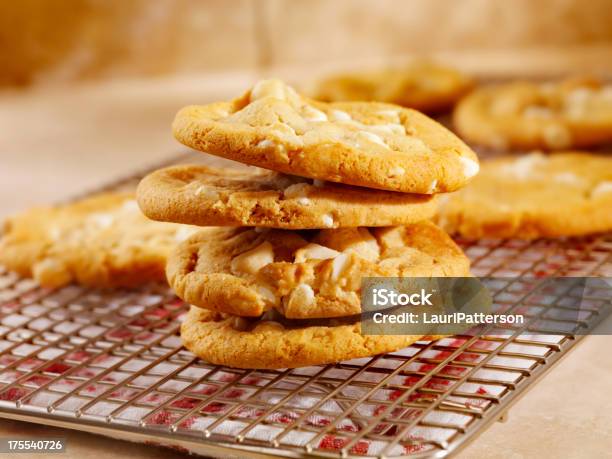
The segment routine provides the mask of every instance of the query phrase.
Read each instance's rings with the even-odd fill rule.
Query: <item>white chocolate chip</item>
[[[371,130],[373,130],[385,133],[392,134],[405,135],[406,133],[405,127],[402,124],[390,123],[388,124],[373,125],[369,126]]]
[[[305,197],[300,197],[302,198],[298,198],[298,202],[300,205],[307,206],[311,204],[311,200],[309,198]]]
[[[231,270],[233,273],[256,274],[260,269],[274,261],[274,252],[272,244],[266,240],[258,246],[233,258],[231,262]]]
[[[207,186],[200,186],[195,190],[195,194],[197,197],[201,195],[207,199],[212,200],[218,200],[219,198],[219,193],[215,190]]]
[[[612,181],[605,181],[601,182],[593,189],[591,193],[591,197],[596,197],[601,195],[606,194],[612,193]]]
[[[294,263],[301,263],[311,259],[322,260],[334,258],[341,254],[340,252],[318,244],[313,243],[309,243],[295,252],[294,259]]]
[[[329,112],[331,118],[335,121],[351,121],[352,119],[350,115],[346,112],[339,110],[334,109]]]
[[[309,105],[305,105],[302,109],[304,113],[304,118],[309,121],[314,122],[323,122],[328,121],[327,115],[323,112]]]
[[[551,148],[558,149],[570,147],[572,139],[570,131],[564,126],[559,124],[550,124],[545,126],[543,130],[543,139],[546,145]]]
[[[273,97],[282,100],[286,100],[284,86],[279,80],[272,80],[262,80],[255,84],[251,91],[250,98],[250,102],[266,97]]]
[[[281,139],[285,141],[300,141],[300,140],[294,128],[285,123],[277,122],[279,123],[275,123],[271,126],[272,130],[272,133]]]
[[[308,188],[309,189],[310,185],[306,183],[298,183],[288,186],[283,192],[283,196],[286,198],[304,197],[307,193]]]
[[[401,167],[397,166],[392,168],[389,171],[389,176],[392,177],[397,177],[401,176],[405,174],[405,169]]]
[[[533,173],[536,166],[540,165],[546,162],[546,158],[542,153],[534,152],[517,159],[508,164],[503,166],[503,170],[507,173],[512,175],[517,178],[523,180],[528,178]]]
[[[371,142],[378,144],[386,148],[389,148],[382,138],[375,134],[370,132],[364,131],[359,131],[358,136],[359,136],[366,139]]]
[[[330,228],[334,226],[334,220],[332,216],[328,214],[326,214],[322,216],[322,222],[325,227]]]
[[[459,159],[463,165],[463,173],[466,178],[470,178],[476,175],[479,171],[479,163],[469,158],[460,155]]]
[[[257,290],[259,294],[266,302],[271,303],[276,305],[278,303],[278,299],[274,293],[271,289],[265,286],[258,286]]]
[[[60,228],[56,226],[54,226],[49,229],[49,236],[52,240],[56,241],[60,239],[62,235],[62,232]]]
[[[431,182],[429,189],[428,188],[428,193],[431,194],[435,192],[437,188],[438,181],[439,180],[435,179]]]
[[[350,255],[346,253],[342,253],[332,261],[332,269],[331,278],[333,281],[337,281],[348,265],[348,262],[350,258]]]
[[[175,233],[174,239],[178,242],[181,242],[185,240],[197,231],[196,227],[182,225],[182,226],[179,227]]]
[[[266,148],[275,147],[276,144],[272,141],[268,139],[264,139],[257,143],[256,147],[259,148]]]
[[[587,100],[591,99],[594,95],[594,91],[589,88],[576,88],[568,93],[565,97],[565,102],[569,105],[574,105],[572,106],[580,105],[584,105]]]
[[[523,115],[528,118],[550,118],[553,116],[553,112],[550,108],[541,106],[533,105],[535,106],[529,106],[524,109]]]
[[[115,219],[113,215],[109,213],[96,213],[89,216],[89,221],[103,229],[110,227],[114,223]]]
[[[582,183],[582,179],[570,172],[566,172],[564,173],[560,173],[553,176],[554,181],[561,183],[567,184],[574,185]]]
[[[377,114],[385,117],[389,117],[393,118],[394,122],[395,122],[399,123],[400,121],[399,111],[395,110],[382,110],[377,112]]]
[[[288,300],[286,305],[286,309],[290,309],[297,310],[307,307],[313,304],[315,299],[315,294],[311,286],[307,284],[300,284],[294,289],[293,289],[289,295]]]
[[[126,212],[140,212],[139,206],[135,200],[126,200],[121,207],[121,211]]]

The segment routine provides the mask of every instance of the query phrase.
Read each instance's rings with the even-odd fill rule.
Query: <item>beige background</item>
[[[0,85],[55,84],[81,79],[196,73],[232,70],[261,70],[271,67],[338,64],[353,65],[357,62],[372,59],[382,62],[434,53],[453,56],[476,51],[487,51],[492,56],[510,51],[531,53],[535,50],[562,53],[575,50],[607,49],[607,59],[600,59],[597,66],[612,66],[612,0],[604,0],[213,0],[21,0],[0,2]]]

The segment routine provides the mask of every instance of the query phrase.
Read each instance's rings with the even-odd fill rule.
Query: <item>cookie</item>
[[[439,222],[447,231],[471,238],[491,237],[498,238],[521,238],[528,239],[543,237],[575,236],[612,230],[612,158],[585,153],[569,152],[546,155],[534,153],[518,157],[507,157],[483,161],[481,173],[468,187],[441,199]]]
[[[242,96],[232,101],[183,108],[176,116],[173,127],[175,137],[184,144],[207,153],[288,174],[364,187],[411,193],[430,194],[455,190],[465,185],[478,171],[477,157],[464,143],[448,130],[419,112],[389,104],[366,102],[327,103],[310,100],[299,95],[290,87],[277,80],[263,80]]]
[[[312,180],[257,168],[223,169],[195,165],[171,167],[154,172],[143,179],[138,188],[138,201],[143,213],[151,219],[204,226],[252,226],[291,229],[310,229],[334,227],[375,226],[389,226],[413,223],[431,218],[435,212],[435,201],[431,195],[418,195],[368,189],[327,182],[314,184]]]
[[[238,316],[256,317],[273,308],[289,319],[343,317],[361,313],[360,289],[362,277],[416,277],[469,276],[469,261],[447,234],[427,220],[407,227],[326,229],[318,231],[255,230],[246,228],[228,228],[194,235],[179,245],[169,258],[167,268],[168,281],[179,297],[192,305]]]
[[[0,244],[0,263],[23,276],[32,276],[44,287],[57,287],[73,282],[98,287],[134,286],[151,281],[165,281],[164,269],[167,257],[174,245],[191,234],[196,228],[183,225],[155,222],[148,219],[139,211],[134,195],[129,193],[102,194],[61,206],[36,208],[10,218],[5,223]]]
[[[461,101],[456,108],[453,121],[456,129],[466,141],[489,147],[497,148],[556,150],[583,147],[592,147],[612,142],[612,86],[591,80],[567,80],[559,83],[547,83],[519,82],[477,89]]]
[[[357,72],[334,75],[318,82],[312,92],[312,98],[328,102],[361,101],[372,101],[390,103],[418,110],[427,113],[440,113],[448,110],[473,87],[473,82],[469,77],[454,69],[426,62],[417,62],[402,68],[396,68],[365,72]]]
[[[291,368],[331,363],[357,358],[362,358],[399,350],[421,340],[433,340],[441,336],[395,335],[362,335],[360,322],[336,325],[333,319],[329,321],[329,325],[305,326],[293,326],[265,319],[248,320],[240,317],[226,315],[192,306],[181,327],[181,336],[184,346],[199,357],[211,363],[239,368],[258,369],[268,369]]]

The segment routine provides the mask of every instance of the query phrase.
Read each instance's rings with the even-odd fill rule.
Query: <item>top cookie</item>
[[[454,69],[429,63],[417,62],[402,68],[356,73],[350,73],[335,75],[319,81],[312,93],[313,98],[327,102],[356,101],[373,101],[391,103],[429,113],[439,113],[449,109],[464,95],[472,88],[473,82],[470,78]]]
[[[459,103],[454,114],[454,124],[460,134],[468,141],[494,148],[533,149],[556,150],[578,147],[590,147],[612,142],[612,86],[589,80],[567,80],[559,83],[545,83],[519,82],[477,89]]]
[[[105,193],[61,206],[36,208],[10,218],[5,223],[0,244],[0,263],[23,276],[32,276],[44,287],[58,287],[74,281],[88,286],[101,287],[134,286],[147,282],[165,280],[164,271],[167,255],[177,243],[190,235],[196,228],[183,225],[155,222],[148,219],[141,213],[131,193]]]
[[[468,238],[492,237],[501,238],[516,237],[526,239],[590,234],[612,230],[612,158],[593,154],[573,153],[556,153],[546,156],[540,153],[534,153],[518,157],[507,157],[483,161],[481,173],[467,188],[441,198],[439,223],[448,231],[459,233]]]
[[[299,95],[290,87],[277,80],[266,80],[258,83],[243,96],[233,101],[186,107],[177,114],[173,126],[174,135],[182,143],[202,151],[245,163],[294,175],[373,188],[414,193],[430,194],[455,190],[465,185],[478,171],[477,157],[460,139],[439,124],[418,112],[392,105],[369,102],[326,103],[310,100]]]
[[[145,215],[153,219],[204,226],[253,226],[289,229],[308,229],[365,226],[390,226],[413,223],[433,217],[435,210],[434,196],[409,194],[378,190],[373,190],[327,182],[313,184],[312,180],[251,167],[240,170],[193,165],[171,167],[153,172],[142,180],[138,188],[138,201]]]

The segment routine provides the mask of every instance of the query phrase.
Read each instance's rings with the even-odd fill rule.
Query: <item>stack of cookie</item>
[[[168,260],[167,278],[179,297],[193,305],[181,331],[186,347],[209,362],[244,368],[284,368],[326,363],[395,351],[427,336],[363,336],[359,329],[361,277],[446,276],[469,276],[469,261],[448,235],[428,220],[436,213],[434,193],[453,191],[463,186],[479,171],[476,155],[449,131],[419,112],[389,104],[369,102],[324,103],[306,99],[278,80],[265,80],[233,101],[183,108],[175,118],[174,133],[181,142],[198,150],[263,168],[216,168],[201,166],[178,166],[156,171],[140,182],[137,199],[143,212],[152,219],[203,226],[224,226],[215,230],[197,233],[179,245]]]

